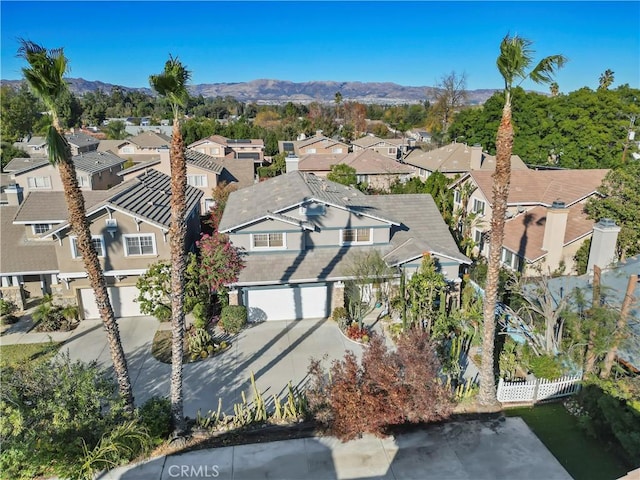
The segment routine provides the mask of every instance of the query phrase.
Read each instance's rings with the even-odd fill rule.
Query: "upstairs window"
[[[391,155],[396,155],[397,153],[397,147],[389,147],[388,150],[388,154]]]
[[[27,180],[28,187],[31,189],[51,189],[51,181],[50,177],[46,176],[42,176],[40,177],[28,177]]]
[[[460,204],[461,202],[461,194],[459,190],[454,190],[454,203],[456,204]]]
[[[316,152],[316,148],[308,148],[304,151],[308,154],[315,154]]]
[[[335,154],[341,154],[343,153],[343,149],[340,147],[336,147],[332,148],[332,153]]]
[[[355,229],[347,229],[341,230],[341,244],[362,244],[371,243],[371,237],[372,237],[370,228],[359,228]]]
[[[155,239],[154,234],[141,234],[139,235],[124,235],[125,251],[125,256],[131,256],[152,255],[156,254]]]
[[[283,233],[269,233],[265,234],[252,234],[252,247],[255,249],[266,249],[285,248],[285,238]]]
[[[474,198],[473,207],[473,213],[478,213],[483,215],[485,212],[485,202],[481,200],[475,199]]]
[[[104,240],[102,236],[92,236],[91,242],[97,253],[98,257],[105,257],[105,249]],[[77,247],[77,237],[73,236],[75,237],[70,237],[71,241],[71,249],[73,258],[81,258],[81,255]]]
[[[33,233],[36,234],[42,234],[46,232],[51,228],[51,224],[34,224],[33,226],[32,224]]]
[[[194,187],[207,187],[207,179],[206,175],[188,175],[187,178],[187,184]]]

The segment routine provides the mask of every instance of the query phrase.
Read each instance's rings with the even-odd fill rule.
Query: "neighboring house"
[[[33,136],[14,143],[13,146],[22,150],[29,154],[31,156],[35,155],[38,156],[48,156],[46,137]]]
[[[99,150],[112,152],[126,160],[131,160],[135,162],[143,162],[165,158],[168,160],[171,138],[163,134],[150,131],[122,140],[103,140],[100,145]]]
[[[423,143],[431,143],[432,139],[432,136],[428,131],[424,130],[413,130],[415,131],[411,131],[407,132],[408,135],[412,137],[415,141]]]
[[[312,173],[318,176],[325,178],[335,164],[345,164],[355,169],[357,177],[357,181],[367,183],[370,187],[381,190],[388,190],[393,183],[397,181],[405,182],[412,174],[413,170],[409,167],[374,150],[366,149],[360,151],[339,155],[317,154],[306,155],[297,161],[297,157],[290,156],[286,158],[287,172],[298,170],[303,172]]]
[[[295,141],[278,141],[279,151],[282,153],[293,154],[299,157],[310,154],[320,154],[341,155],[349,152],[349,145],[343,142],[326,137],[319,133],[311,137]]]
[[[185,151],[187,168],[187,184],[200,190],[203,194],[201,201],[201,211],[204,215],[215,203],[212,197],[212,190],[221,183],[232,184],[238,189],[247,187],[254,184],[254,168],[252,162],[239,162],[226,158],[215,158],[199,152],[188,149]],[[142,172],[151,169],[159,171],[167,175],[171,175],[169,156],[163,156],[162,159],[151,160],[139,163],[120,172],[119,175],[126,181],[137,176]]]
[[[494,172],[496,158],[482,151],[482,146],[468,146],[463,143],[452,143],[446,146],[426,152],[420,149],[415,149],[409,152],[407,156],[403,158],[403,162],[413,167],[416,175],[424,180],[437,171],[442,173],[451,178],[476,170]],[[527,166],[516,154],[511,157],[511,170],[526,170]]]
[[[261,139],[231,139],[218,135],[213,135],[207,138],[199,140],[189,145],[188,148],[200,153],[206,154],[218,159],[223,158],[242,160],[251,160],[257,165],[262,165],[264,161],[264,141]]]
[[[81,132],[74,132],[66,135],[65,136],[71,148],[72,155],[74,156],[98,150],[98,146],[101,141],[94,137]]]
[[[123,179],[117,175],[122,169],[123,159],[109,152],[92,151],[87,153],[78,155],[73,157],[79,185],[82,190],[105,190],[120,183]],[[63,187],[57,167],[51,164],[47,157],[35,157],[31,158],[15,158],[4,168],[10,175],[11,181],[20,185],[24,190],[25,197],[29,192],[39,190],[62,191]]]
[[[170,258],[169,242],[170,212],[170,177],[152,170],[106,191],[87,191],[83,193],[93,239],[107,282],[115,314],[119,317],[140,315],[139,306],[134,300],[138,294],[136,282],[152,263]],[[89,285],[83,262],[75,247],[75,239],[68,222],[68,212],[63,192],[31,192],[20,206],[2,206],[2,264],[0,268],[3,295],[21,288],[35,295],[52,292],[59,302],[80,305],[83,318],[100,318],[93,292]],[[186,248],[191,249],[199,236],[200,190],[187,186],[187,235]]]
[[[394,159],[399,159],[406,152],[408,145],[408,141],[404,139],[382,139],[378,137],[367,135],[351,142],[353,153],[368,149]]]
[[[158,133],[171,138],[173,129],[172,125],[172,121],[164,120],[162,121],[167,123],[161,123],[161,125],[144,125],[125,126],[125,132],[130,135],[134,136],[139,134],[149,132]]]
[[[574,255],[583,242],[591,236],[595,222],[588,219],[583,209],[587,200],[596,194],[608,170],[604,169],[588,170],[512,170],[502,256],[503,264],[526,275],[538,275],[537,269],[553,272],[564,268],[566,273],[574,272]],[[487,255],[486,234],[490,228],[492,213],[492,191],[493,179],[491,171],[472,171],[451,185],[454,192],[454,211],[463,207],[468,214],[474,213],[483,220],[473,228],[472,238],[479,247],[480,253]],[[467,182],[472,190],[464,206],[463,191],[470,187],[463,187]]]
[[[441,271],[452,285],[458,285],[461,266],[470,264],[470,260],[460,253],[433,200],[430,195],[386,195],[368,196],[356,189],[325,180],[317,176],[297,171],[275,177],[230,195],[219,227],[221,232],[228,234],[233,244],[246,252],[245,265],[236,283],[232,285],[231,302],[244,304],[248,309],[250,321],[327,317],[334,308],[344,305],[344,282],[354,278],[349,272],[355,253],[378,250],[390,267],[394,267],[399,274],[402,268],[411,275],[419,266],[425,253],[433,255]]]
[[[602,265],[601,278],[601,303],[620,310],[627,290],[630,275],[640,275],[640,256],[635,256],[620,262],[611,264],[607,262]],[[631,331],[631,335],[626,335],[617,351],[617,360],[636,374],[640,372],[640,283],[636,283],[627,323]],[[581,291],[583,298],[590,300],[593,296],[593,275],[587,274],[579,276],[565,276],[549,279],[548,284],[557,305],[563,297],[573,295],[576,289]],[[579,311],[580,307],[572,296],[568,303],[574,311]],[[599,232],[595,231],[592,246]],[[590,253],[590,262],[593,251],[593,247]],[[615,236],[612,244],[615,248]]]

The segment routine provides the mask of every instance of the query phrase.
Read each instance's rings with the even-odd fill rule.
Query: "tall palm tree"
[[[514,137],[511,102],[513,85],[519,78],[520,82],[528,78],[537,83],[551,83],[553,74],[568,61],[563,55],[555,55],[544,58],[531,70],[533,50],[531,48],[532,42],[521,37],[508,35],[501,41],[500,54],[497,60],[497,67],[505,82],[504,92],[505,98],[501,121],[497,132],[496,149],[496,169],[493,175],[493,195],[491,229],[489,240],[489,254],[483,316],[484,320],[482,352],[482,363],[480,371],[480,383],[479,402],[488,407],[495,407],[497,403],[494,369],[494,347],[496,323],[495,313],[502,246],[504,235],[505,219],[510,182],[511,159]]]
[[[186,225],[186,188],[187,184],[185,150],[185,146],[180,127],[180,110],[186,106],[189,96],[186,88],[191,75],[177,58],[170,56],[166,63],[162,73],[150,76],[149,80],[152,87],[158,94],[166,98],[171,106],[173,115],[173,126],[170,153],[171,185],[171,199],[170,203],[171,213],[170,240],[171,270],[172,347],[171,395],[171,411],[176,434],[180,435],[184,431],[182,362],[184,351],[184,333],[185,329],[184,308],[185,273],[187,264],[185,249]]]
[[[614,80],[614,72],[610,69],[608,69],[600,75],[599,80],[599,85],[598,90],[606,90],[613,84]]]
[[[58,99],[67,92],[68,86],[63,77],[69,70],[68,61],[62,48],[48,50],[32,41],[20,40],[21,45],[17,54],[26,60],[29,66],[22,69],[24,77],[34,94],[41,99],[51,116],[52,122],[47,132],[47,145],[50,164],[57,166],[63,186],[65,199],[69,212],[69,222],[76,237],[76,244],[84,263],[90,284],[94,292],[97,305],[106,332],[119,391],[128,409],[133,410],[134,404],[132,389],[126,361],[120,337],[119,330],[108,294],[106,282],[97,254],[91,240],[90,226],[86,213],[83,195],[79,187],[70,147],[65,137],[60,123]]]
[[[559,93],[559,86],[557,82],[552,82],[550,85],[550,92],[552,97],[556,97]]]

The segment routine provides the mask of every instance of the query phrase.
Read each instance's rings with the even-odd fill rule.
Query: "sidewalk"
[[[307,479],[395,479],[399,480],[424,479],[486,479],[496,480],[517,478],[521,479],[570,480],[570,476],[520,418],[494,419],[493,420],[458,422],[425,428],[411,433],[381,439],[368,435],[354,441],[343,443],[332,437],[319,437],[216,448],[154,458],[137,465],[115,469],[98,477],[102,480],[166,480],[174,478],[237,480],[264,479],[292,480]]]

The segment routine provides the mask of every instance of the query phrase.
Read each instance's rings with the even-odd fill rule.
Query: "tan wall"
[[[590,234],[564,247],[562,251],[562,260],[564,260],[565,265],[564,274],[569,275],[576,274],[576,263],[574,259],[575,254],[585,241],[592,237]],[[544,274],[549,274],[549,267],[546,261],[546,256],[539,261],[533,264],[528,264],[523,274],[525,276],[540,276],[539,269],[541,268]],[[553,273],[553,268],[550,272]]]
[[[106,190],[122,182],[123,178],[117,175],[117,171],[118,172],[122,170],[121,166],[115,166],[108,170],[94,174],[92,178],[91,185],[91,190]]]
[[[195,187],[202,191],[203,195],[201,199],[200,208],[201,212],[205,212],[205,200],[212,199],[212,193],[213,189],[217,186],[218,179],[218,175],[210,170],[203,169],[187,164],[187,176],[192,175],[205,175],[207,179],[207,187]]]
[[[15,180],[23,189],[23,196],[26,197],[30,191],[63,191],[63,187],[57,167],[51,165],[47,165],[38,169],[18,175],[12,176]],[[113,166],[110,170],[106,170],[100,173],[94,174],[90,184],[92,186],[81,187],[81,190],[105,190],[122,182],[124,179],[116,174],[121,170],[121,166]],[[47,188],[29,189],[28,177],[49,177],[51,188]],[[85,172],[78,171],[78,176],[82,176],[88,179],[88,174]]]

